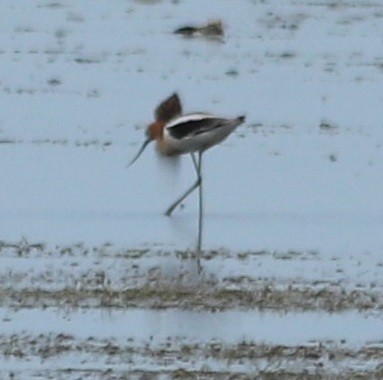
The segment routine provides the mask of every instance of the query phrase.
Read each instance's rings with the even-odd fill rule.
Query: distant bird
[[[209,37],[220,37],[224,36],[224,28],[222,23],[220,20],[216,20],[207,23],[207,24],[200,26],[186,26],[176,29],[173,33],[182,35],[186,37],[200,36]]]
[[[224,140],[241,124],[245,121],[245,116],[240,116],[236,118],[225,118],[203,113],[194,113],[182,115],[182,109],[180,100],[176,93],[162,102],[156,109],[154,115],[156,120],[148,126],[146,130],[146,139],[137,153],[131,161],[128,166],[132,165],[139,157],[150,142],[156,141],[159,152],[166,156],[175,156],[183,154],[190,153],[197,175],[197,179],[191,187],[173,203],[169,207],[164,214],[170,216],[178,205],[197,188],[199,188],[199,224],[197,249],[199,270],[200,266],[199,256],[201,252],[202,236],[203,203],[202,200],[202,154],[209,148],[220,143]]]

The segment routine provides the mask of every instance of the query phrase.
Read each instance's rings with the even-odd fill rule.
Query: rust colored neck
[[[165,126],[165,122],[161,121],[155,121],[148,126],[146,133],[149,139],[150,138],[152,140],[158,140],[156,141],[162,140],[164,127]]]

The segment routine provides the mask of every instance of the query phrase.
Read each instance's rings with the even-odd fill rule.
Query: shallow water
[[[169,309],[165,310],[142,309],[122,310],[107,309],[97,310],[66,310],[51,308],[46,310],[36,309],[12,310],[2,308],[0,334],[4,335],[23,334],[44,335],[60,333],[82,339],[92,338],[97,339],[115,338],[120,342],[133,339],[139,342],[149,341],[157,345],[169,339],[173,341],[180,339],[186,342],[198,342],[202,345],[216,340],[224,344],[237,344],[243,342],[254,342],[278,345],[297,345],[317,341],[331,341],[335,342],[346,341],[348,345],[358,347],[371,342],[382,344],[383,318],[379,315],[366,315],[353,311],[337,313],[313,312],[280,312],[251,310],[247,311],[238,311],[232,310],[216,312]],[[358,326],[357,330],[352,326]]]
[[[318,364],[323,371],[335,374],[356,369],[360,372],[369,373],[381,362],[383,338],[376,333],[383,330],[381,316],[364,316],[356,312],[345,312],[338,314],[330,314],[322,312],[288,313],[248,311],[203,312],[197,311],[136,309],[130,310],[64,310],[60,308],[44,310],[17,310],[1,309],[0,335],[2,340],[2,374],[16,370],[25,374],[61,376],[68,366],[76,369],[71,371],[72,376],[87,370],[89,377],[98,376],[105,379],[111,374],[104,372],[105,366],[112,365],[114,376],[124,375],[128,364],[131,376],[153,371],[158,374],[174,373],[178,368],[199,372],[212,371],[218,376],[230,373],[240,375],[247,372],[266,370],[270,373],[298,373],[303,365],[309,373],[317,373]],[[40,367],[39,359],[44,363],[44,370]],[[23,357],[28,357],[28,366],[25,361]]]
[[[0,117],[0,217],[2,221],[0,242],[1,377],[32,378],[217,378],[263,376],[362,377],[382,376],[382,289],[383,165],[381,117],[383,57],[381,53],[382,3],[367,1],[217,1],[111,1],[107,3],[50,1],[36,3],[4,1],[0,40],[2,110]],[[194,169],[188,156],[175,162],[158,158],[152,146],[129,170],[125,167],[138,148],[156,105],[175,90],[180,94],[185,112],[206,111],[227,116],[246,114],[247,122],[219,147],[213,149],[204,156],[204,193],[203,274],[198,277],[194,252],[197,234],[197,197],[193,194],[170,219],[162,215],[167,206],[194,180]],[[181,38],[172,33],[177,27],[201,23],[221,17],[225,27],[224,39]]]

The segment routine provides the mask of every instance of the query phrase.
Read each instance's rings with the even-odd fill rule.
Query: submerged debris
[[[200,26],[186,26],[179,28],[174,31],[175,34],[179,34],[188,37],[202,36],[207,37],[224,37],[224,28],[222,23],[220,20],[216,20],[207,23],[207,24]]]

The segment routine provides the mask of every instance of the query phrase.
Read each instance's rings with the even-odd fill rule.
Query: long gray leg
[[[199,274],[202,270],[201,261],[202,252],[201,248],[202,244],[203,220],[203,197],[202,184],[203,186],[202,177],[202,152],[198,152],[198,165],[196,165],[199,181],[199,213],[198,232],[197,253],[197,257],[198,272]]]
[[[189,195],[199,186],[199,212],[198,227],[197,254],[197,259],[198,273],[201,273],[202,269],[201,261],[202,251],[201,249],[202,245],[203,223],[203,200],[202,177],[202,152],[198,152],[198,160],[196,159],[194,154],[191,152],[191,156],[197,175],[197,179],[195,183],[179,198],[166,210],[165,215],[170,216],[176,207]]]
[[[202,179],[200,175],[200,158],[202,153],[199,153],[198,159],[198,163],[194,155],[194,154],[195,153],[191,153],[192,160],[197,173],[197,179],[193,185],[179,198],[166,210],[165,215],[170,217],[176,207],[189,195],[198,187],[200,186]]]

